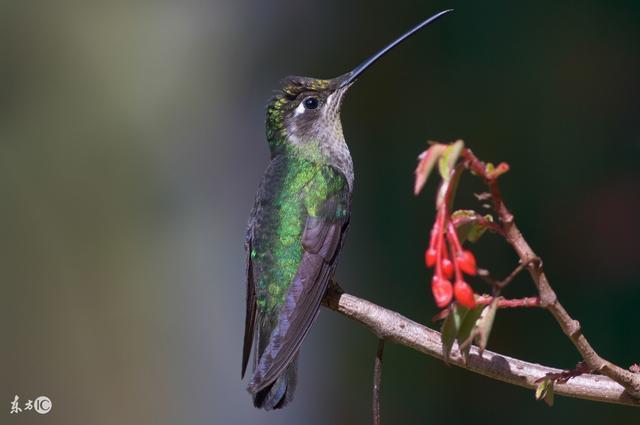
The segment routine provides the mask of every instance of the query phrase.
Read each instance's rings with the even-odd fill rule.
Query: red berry
[[[441,263],[442,270],[446,278],[449,279],[453,276],[454,272],[454,269],[453,264],[448,258],[444,258]]]
[[[437,252],[434,248],[430,248],[425,251],[425,260],[426,266],[427,268],[431,268],[436,262],[437,256]]]
[[[448,280],[434,276],[432,282],[432,291],[436,304],[439,308],[443,308],[448,305],[451,301],[453,296],[453,291],[452,284]]]
[[[476,262],[474,255],[468,250],[464,250],[459,253],[456,258],[456,262],[459,268],[465,273],[469,275],[476,275],[477,271]]]
[[[474,294],[472,288],[464,281],[459,280],[454,283],[453,289],[456,299],[459,303],[465,307],[470,308],[474,308],[476,304]]]

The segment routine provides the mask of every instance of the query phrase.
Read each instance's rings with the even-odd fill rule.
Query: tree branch
[[[513,215],[505,204],[496,179],[503,171],[497,174],[493,171],[488,170],[486,165],[481,161],[468,149],[464,149],[462,155],[468,163],[468,167],[475,173],[483,178],[489,189],[494,208],[502,224],[505,239],[513,248],[519,257],[522,265],[526,266],[538,291],[541,307],[546,308],[554,317],[565,334],[572,342],[582,357],[589,370],[601,373],[623,385],[629,394],[636,399],[640,399],[640,375],[624,369],[599,356],[583,334],[580,323],[571,317],[559,301],[542,268],[542,263],[526,241],[515,223]],[[508,170],[508,165],[502,164],[502,170]]]
[[[379,338],[374,365],[374,377],[373,388],[372,403],[373,425],[381,425],[380,396],[380,392],[382,376],[382,362],[385,340]]]
[[[366,326],[380,339],[394,342],[411,348],[438,359],[443,360],[441,337],[439,332],[417,323],[395,312],[344,292],[335,283],[328,290],[323,301],[325,306],[346,316]],[[497,380],[531,389],[537,388],[536,380],[544,377],[551,373],[562,373],[562,370],[523,361],[486,350],[480,355],[476,347],[472,346],[468,363],[465,364],[457,347],[451,350],[449,363]],[[629,395],[623,386],[606,376],[590,374],[583,374],[563,383],[555,383],[554,394],[595,401],[639,407],[640,402]]]

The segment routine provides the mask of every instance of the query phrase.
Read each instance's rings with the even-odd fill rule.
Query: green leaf
[[[454,143],[446,147],[441,156],[439,162],[439,171],[442,179],[446,181],[450,178],[452,170],[455,165],[464,146],[464,142],[461,140],[459,140]]]
[[[552,382],[548,387],[547,392],[544,398],[545,403],[550,407],[552,407],[554,403],[554,387]]]
[[[476,331],[476,324],[481,315],[485,305],[477,305],[466,313],[458,332],[457,339],[458,343],[464,362],[467,363],[468,361],[469,354],[473,339],[473,335]]]
[[[542,398],[549,407],[553,406],[554,402],[554,385],[553,380],[549,379],[550,378],[546,378],[539,383],[535,393],[536,400],[541,400]]]
[[[445,319],[442,325],[441,330],[441,339],[443,346],[443,359],[445,363],[448,363],[449,355],[457,333],[457,329],[455,329],[455,325],[450,313]]]
[[[535,392],[535,396],[536,400],[540,400],[541,399],[546,395],[546,391],[547,381],[545,380],[541,382],[540,382],[537,387]]]
[[[477,323],[477,332],[475,336],[475,340],[478,347],[481,355],[487,345],[488,340],[491,332],[494,320],[498,305],[498,299],[497,297],[492,300],[490,305],[483,311],[481,316]]]
[[[456,325],[456,329],[458,329],[459,330],[465,316],[469,309],[463,306],[453,302],[452,306],[454,313],[454,320]]]
[[[446,200],[449,206],[454,204],[455,198],[459,182],[462,174],[463,168],[461,164],[454,169],[448,179],[443,179],[437,194],[436,201],[436,208],[439,209]]]
[[[477,212],[473,210],[464,210],[460,209],[462,210],[457,210],[453,212],[451,216],[452,220],[460,219],[464,218],[465,219],[472,219],[478,216]]]
[[[473,222],[472,227],[469,231],[467,235],[467,239],[472,243],[476,242],[480,239],[487,229],[486,225],[483,225],[478,222]],[[483,217],[487,222],[493,222],[493,215],[488,214]]]
[[[440,157],[446,148],[446,145],[440,144],[433,144],[419,156],[419,162],[415,172],[414,194],[418,195],[424,186],[436,162]]]
[[[441,338],[443,346],[443,355],[445,363],[448,363],[448,361],[451,349],[456,339],[465,314],[469,310],[454,303],[450,307],[451,311],[444,321],[441,330]]]
[[[473,210],[457,210],[452,215],[453,222],[460,221],[463,223],[457,225],[457,231],[460,242],[463,243],[468,240],[469,242],[474,243],[480,239],[486,231],[487,227],[479,222],[479,218],[482,216]],[[493,215],[488,214],[481,218],[489,222],[493,222]]]
[[[490,162],[488,162],[485,167],[485,172],[488,174],[492,174],[490,173],[494,172],[495,168],[494,164]]]

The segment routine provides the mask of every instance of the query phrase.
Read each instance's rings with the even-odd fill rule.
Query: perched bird
[[[249,221],[245,241],[246,257],[247,297],[242,372],[243,378],[253,345],[254,351],[254,371],[248,388],[256,407],[268,410],[281,408],[291,401],[296,384],[296,367],[298,351],[317,314],[328,284],[333,275],[349,223],[354,176],[352,161],[342,130],[340,111],[344,95],[363,71],[394,47],[422,28],[450,11],[446,10],[431,17],[410,30],[350,72],[330,80],[301,77],[286,77],[280,89],[267,105],[266,132],[271,154],[270,162],[259,187]]]

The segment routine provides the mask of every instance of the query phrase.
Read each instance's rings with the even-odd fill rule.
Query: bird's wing
[[[260,217],[263,212],[262,203],[273,204],[273,197],[275,192],[274,187],[279,186],[283,183],[287,167],[287,158],[283,156],[278,156],[271,161],[261,182],[258,191],[250,216],[245,238],[245,256],[247,293],[246,298],[246,307],[245,326],[242,361],[242,377],[244,377],[253,345],[254,339],[256,319],[259,315],[258,309],[255,277],[256,273],[260,274],[259,267],[257,271],[252,257],[255,246],[255,232],[256,227],[260,227],[259,221]]]
[[[245,326],[242,363],[242,372],[241,377],[244,378],[251,350],[254,335],[256,312],[256,302],[255,287],[253,279],[253,269],[250,254],[252,249],[251,242],[251,227],[248,232],[245,244],[246,258],[245,262],[246,266],[247,286],[246,307]]]
[[[348,227],[350,206],[350,192],[344,176],[328,166],[323,172],[325,179],[315,183],[322,187],[309,187],[310,196],[305,202],[307,209],[307,215],[302,237],[303,253],[294,278],[288,290],[275,327],[271,333],[269,341],[260,358],[249,388],[254,394],[267,386],[283,373],[297,352],[316,316],[323,296],[335,269],[336,259]]]

